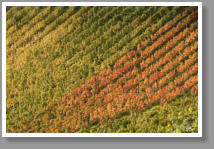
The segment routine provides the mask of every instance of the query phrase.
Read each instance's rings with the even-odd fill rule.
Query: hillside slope
[[[92,126],[101,127],[114,121],[114,119],[124,115],[124,113],[132,113],[131,116],[150,110],[149,107],[159,103],[161,108],[167,101],[169,108],[173,108],[173,103],[171,107],[169,101],[182,98],[187,100],[191,99],[196,102],[197,98],[198,78],[198,34],[197,7],[20,7],[12,7],[7,12],[7,37],[6,41],[7,49],[7,132],[80,132]],[[197,104],[188,103],[195,107]],[[196,116],[192,121],[196,121]],[[182,111],[186,112],[185,107]],[[145,117],[142,119],[150,119]]]

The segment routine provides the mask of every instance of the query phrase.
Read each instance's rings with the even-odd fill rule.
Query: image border
[[[133,2],[77,2],[2,2],[2,137],[202,137],[202,2]],[[198,133],[7,133],[6,130],[6,7],[8,6],[198,6]]]

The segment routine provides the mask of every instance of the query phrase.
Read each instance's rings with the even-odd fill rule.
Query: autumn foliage
[[[89,35],[98,41],[95,42],[89,38],[83,40],[83,42],[73,40],[71,44],[77,44],[75,48],[86,49],[79,52],[77,50],[72,54],[74,55],[71,59],[71,64],[61,60],[53,66],[57,66],[63,63],[62,70],[70,65],[72,70],[65,75],[71,75],[79,76],[75,73],[75,69],[79,70],[78,66],[82,66],[92,59],[92,54],[89,58],[85,56],[96,50],[99,51],[99,47],[105,47],[110,57],[103,60],[104,62],[100,64],[96,64],[96,67],[103,68],[93,76],[87,77],[90,74],[82,70],[81,76],[87,78],[76,86],[67,92],[54,103],[32,118],[32,120],[22,120],[23,126],[20,130],[24,132],[49,132],[53,133],[62,132],[77,132],[94,124],[98,123],[102,125],[117,118],[124,113],[138,113],[159,102],[160,106],[164,106],[165,103],[169,102],[183,94],[187,94],[194,97],[198,96],[198,32],[197,9],[186,7],[182,8],[178,7],[173,8],[174,12],[180,11],[177,13],[172,13],[176,16],[170,16],[172,10],[162,7],[157,9],[150,7],[144,9],[145,13],[155,11],[157,21],[153,22],[151,17],[147,17],[146,22],[142,19],[147,16],[136,17],[130,24],[129,28],[136,28],[133,32],[127,35],[130,39],[130,43],[121,36],[126,29],[122,29],[120,35],[121,24],[126,25],[126,22],[121,21],[115,25],[109,25],[110,29],[103,34],[101,30],[96,32],[92,26],[89,26],[90,20],[87,25],[92,32],[82,31],[78,37],[85,34]],[[22,29],[19,34],[23,36],[23,40],[13,37],[8,38],[7,45],[11,51],[16,48],[21,51],[22,49],[21,45],[28,45],[28,41],[41,39],[51,31],[44,29],[46,33],[36,36],[36,32],[43,29],[48,20],[46,20],[46,13],[54,11],[56,16],[64,14],[66,18],[69,18],[69,14],[73,14],[77,13],[85,19],[80,21],[86,21],[90,15],[87,11],[92,13],[97,10],[89,11],[93,8],[88,7],[80,10],[74,8],[67,11],[68,8],[61,7],[52,9],[44,8],[44,13],[40,16],[45,19],[29,31],[29,35],[24,33],[26,29]],[[99,20],[97,24],[108,23],[107,18],[110,17],[115,18],[110,14],[117,10],[113,7],[110,11],[106,8],[99,14],[105,14],[103,20]],[[105,39],[107,34],[113,43],[119,36],[121,40],[115,43],[115,47],[107,48],[108,45],[100,41]],[[70,32],[77,32],[82,29],[77,27],[75,31],[75,26],[69,28]],[[8,21],[8,32],[13,33],[14,29],[11,28],[12,24]],[[53,43],[57,43],[59,38],[50,37]],[[8,100],[8,106],[11,107],[16,102]],[[48,19],[52,23],[54,16],[51,15]],[[150,28],[144,32],[142,28]],[[33,12],[32,18],[37,13]],[[104,34],[99,39],[98,35]],[[162,13],[165,19],[161,19]],[[79,19],[73,17],[72,20]],[[78,61],[81,56],[82,61]],[[36,20],[30,23],[34,24]],[[111,38],[111,33],[114,38]],[[88,61],[84,60],[86,57]],[[59,80],[64,78],[62,76]],[[128,46],[129,44],[134,46]]]

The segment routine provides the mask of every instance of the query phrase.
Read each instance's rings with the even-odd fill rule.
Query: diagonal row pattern
[[[12,132],[77,132],[89,127],[97,123],[101,125],[105,124],[128,112],[133,113],[140,113],[158,102],[162,105],[184,94],[193,96],[197,96],[198,70],[198,38],[197,7],[176,7],[52,7],[37,7],[11,8],[7,13],[7,77],[7,118],[7,131]],[[13,15],[13,11],[18,11],[18,13]],[[20,20],[16,25],[12,24]],[[31,8],[32,12],[28,12]],[[14,57],[18,54],[18,58]]]

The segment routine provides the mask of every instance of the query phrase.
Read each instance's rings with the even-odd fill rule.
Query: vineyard
[[[27,7],[11,7],[6,14],[6,73],[7,77],[6,84],[7,89],[6,108],[6,129],[8,133],[73,133],[77,132],[98,133],[159,133],[198,133],[198,7],[176,6],[106,6],[82,6],[70,7],[66,6],[32,7]]]

